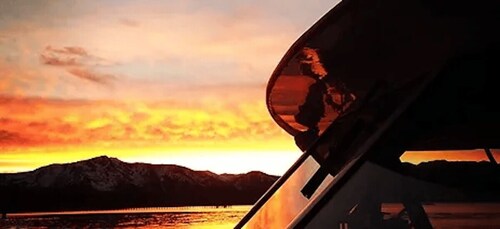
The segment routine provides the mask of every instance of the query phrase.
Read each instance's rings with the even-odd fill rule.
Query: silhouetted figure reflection
[[[318,125],[320,121],[324,116],[324,110],[323,97],[326,90],[326,85],[320,80],[316,80],[316,82],[309,86],[309,91],[305,103],[299,106],[299,112],[295,115],[295,119],[298,123],[307,127],[308,128],[306,131],[302,132],[295,136],[295,140],[298,147],[303,150],[306,150],[309,145],[318,137],[319,133],[319,129]]]
[[[329,77],[327,71],[323,66],[316,49],[305,47],[302,51],[300,57],[300,70],[302,75],[309,77],[315,81],[308,88],[306,97],[304,103],[298,107],[298,112],[294,116],[296,122],[306,127],[306,130],[296,135],[295,138],[296,143],[299,148],[304,151],[316,140],[319,135],[320,130],[318,126],[321,120],[325,115],[326,106],[328,105],[339,115],[355,98],[353,94],[349,93],[345,87],[341,82],[337,82]]]
[[[308,127],[306,131],[302,132],[295,136],[295,140],[297,145],[301,150],[305,151],[310,144],[319,136],[319,129],[318,124],[325,114],[324,97],[327,92],[327,84],[321,79],[326,76],[326,72],[319,61],[319,57],[314,49],[305,47],[301,52],[300,61],[300,70],[302,75],[312,78],[314,81],[308,88],[307,95],[303,104],[298,107],[298,113],[294,115],[295,121],[303,126]]]

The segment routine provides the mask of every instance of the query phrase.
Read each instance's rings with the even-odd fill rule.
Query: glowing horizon
[[[0,172],[17,172],[30,170],[52,163],[67,163],[103,155],[115,157],[128,162],[137,162],[177,164],[196,170],[210,170],[217,173],[240,173],[258,170],[278,175],[284,172],[299,154],[292,140],[268,118],[263,102],[237,104],[221,103],[216,106],[206,107],[207,101],[198,101],[190,103],[183,103],[168,101],[115,101],[93,100],[70,100],[35,98],[0,97],[0,111],[3,115],[0,119],[2,125],[0,146],[3,152],[0,156]],[[271,161],[276,160],[280,166],[272,166],[258,162],[263,156]]]

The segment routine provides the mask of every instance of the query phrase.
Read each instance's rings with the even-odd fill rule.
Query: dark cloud
[[[108,84],[110,80],[116,79],[115,78],[115,76],[110,74],[104,74],[96,72],[94,72],[88,69],[82,68],[73,68],[66,70],[71,74],[79,78],[97,83],[104,84]]]
[[[47,46],[44,51],[40,55],[40,60],[42,64],[54,66],[82,66],[89,62],[91,58],[88,54],[86,50],[80,47],[65,47],[60,49],[51,47],[52,46]]]
[[[93,70],[94,67],[100,65],[103,59],[89,54],[84,48],[76,46],[69,46],[61,48],[55,48],[51,46],[47,46],[44,50],[40,55],[40,60],[42,64],[51,66],[64,68],[69,74],[78,78],[81,79],[100,84],[109,84],[111,80],[115,78],[113,75],[103,73]]]
[[[54,48],[50,46],[46,46],[46,51],[50,51],[50,52],[63,54],[72,55],[84,56],[88,56],[88,54],[87,52],[84,48],[76,46],[70,46],[64,47],[60,49]]]
[[[79,66],[82,64],[78,62],[76,58],[62,58],[57,56],[53,56],[44,54],[41,54],[40,57],[42,63],[46,65],[57,66]]]

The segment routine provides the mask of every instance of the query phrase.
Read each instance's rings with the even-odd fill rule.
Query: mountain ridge
[[[196,171],[179,165],[161,165],[142,163],[127,163],[111,157],[102,156],[76,162],[44,166],[29,172],[0,174],[0,193],[2,197],[0,201],[0,207],[9,212],[30,211],[104,209],[135,207],[198,205],[216,205],[253,204],[279,177],[255,171],[241,174],[216,174],[210,171]]]

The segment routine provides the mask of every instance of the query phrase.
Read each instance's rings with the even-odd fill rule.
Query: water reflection
[[[137,228],[206,228],[233,228],[236,223],[242,218],[245,213],[249,210],[250,206],[231,206],[226,208],[206,207],[172,208],[153,208],[106,211],[66,212],[42,213],[18,214],[9,215],[9,218],[0,222],[0,227],[33,228]]]
[[[256,213],[245,226],[245,228],[285,228],[303,209],[309,202],[312,199],[326,187],[334,178],[329,174],[310,199],[304,197],[300,191],[318,169],[319,165],[310,155],[303,163],[274,194]]]

